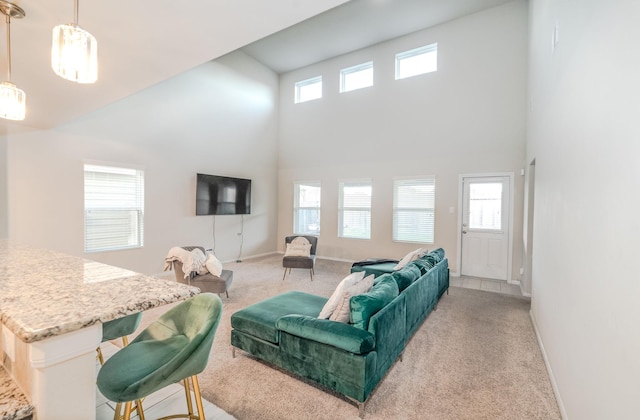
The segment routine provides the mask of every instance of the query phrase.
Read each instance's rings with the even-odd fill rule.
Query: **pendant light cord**
[[[74,22],[76,26],[78,26],[78,22],[79,6],[79,0],[75,0],[74,5]]]
[[[6,29],[7,34],[6,39],[7,37],[7,70],[8,82],[11,82],[11,52],[10,31],[10,14],[9,12],[6,16],[7,30]]]

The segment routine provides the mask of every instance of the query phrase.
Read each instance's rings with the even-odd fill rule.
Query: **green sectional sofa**
[[[371,291],[350,298],[350,324],[317,318],[328,298],[296,291],[280,294],[247,307],[234,313],[231,318],[231,343],[234,349],[238,348],[256,357],[346,396],[358,405],[360,416],[364,414],[365,403],[387,372],[401,355],[406,345],[449,286],[448,261],[441,247],[408,264],[404,268],[377,276]]]

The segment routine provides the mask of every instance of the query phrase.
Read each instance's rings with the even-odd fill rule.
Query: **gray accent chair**
[[[283,257],[282,265],[284,269],[283,280],[284,280],[288,271],[290,273],[292,268],[298,268],[309,269],[311,280],[313,282],[314,268],[316,257],[316,250],[318,238],[314,236],[302,235],[293,235],[285,237],[285,249],[287,244],[291,243],[296,237],[303,237],[307,239],[311,245],[310,253],[310,257],[298,256],[287,256]]]
[[[216,293],[220,296],[224,292],[229,299],[228,290],[233,280],[233,271],[223,269],[219,277],[210,273],[199,275],[193,272],[185,279],[182,262],[178,261],[173,261],[173,269],[178,282],[194,286],[200,288],[202,293]],[[200,246],[183,246],[182,248],[188,251],[198,248],[204,253],[205,249]]]

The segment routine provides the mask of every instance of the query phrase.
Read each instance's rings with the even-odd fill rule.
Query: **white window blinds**
[[[340,182],[339,187],[340,194],[339,201],[339,221],[338,236],[346,238],[369,239],[371,232],[371,205],[372,187],[370,181],[359,181],[357,182]]]
[[[85,252],[93,252],[143,247],[144,205],[144,174],[142,170],[85,164],[84,169],[84,198],[85,220]]]
[[[412,179],[394,180],[393,230],[393,240],[404,242],[434,243],[434,233],[435,219],[434,215],[435,201],[435,178],[425,178],[423,179]]]
[[[319,235],[320,231],[321,187],[319,182],[309,182],[305,183],[294,183],[294,234]]]

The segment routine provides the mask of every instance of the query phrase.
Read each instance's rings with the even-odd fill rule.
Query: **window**
[[[144,172],[136,169],[85,164],[84,169],[85,244],[85,252],[92,252],[143,247],[144,186]]]
[[[295,103],[299,103],[317,99],[322,97],[322,76],[319,76],[312,78],[295,83]]]
[[[363,88],[368,87],[373,85],[373,62],[368,62],[340,70],[340,91],[341,93]]]
[[[437,43],[436,43],[396,54],[396,80],[410,77],[431,72],[437,71]]]
[[[394,180],[393,208],[393,240],[404,242],[434,243],[434,232],[435,182],[435,178],[425,178],[421,179],[416,179]]]
[[[338,237],[350,238],[369,239],[371,227],[371,207],[372,187],[370,181],[357,181],[353,182],[340,182],[339,187],[339,220]]]
[[[319,182],[310,182],[306,183],[294,183],[294,234],[319,235],[320,231],[321,187]]]
[[[502,208],[503,182],[488,182],[486,183],[474,183],[470,184],[469,202],[469,228],[473,229],[502,230]]]

